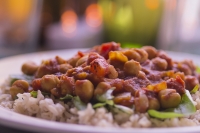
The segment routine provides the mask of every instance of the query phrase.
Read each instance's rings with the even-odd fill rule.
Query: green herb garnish
[[[180,117],[184,117],[184,114],[177,113],[171,112],[164,112],[153,110],[148,110],[148,114],[152,117],[158,118],[161,119],[173,118]]]
[[[107,105],[112,106],[114,105],[114,101],[112,100],[106,100],[105,102],[101,103],[97,103],[93,105],[93,108],[98,108],[103,107]]]
[[[199,84],[198,84],[189,92],[192,93],[196,93],[197,92],[199,88]]]
[[[103,107],[107,105],[107,103],[97,103],[93,105],[93,108],[98,108]]]
[[[76,108],[79,110],[85,110],[87,108],[87,104],[81,101],[82,100],[78,97],[80,96],[73,96],[69,94],[66,94],[66,96],[60,98],[60,100],[71,100]]]
[[[112,94],[115,88],[113,88],[115,87],[111,88],[101,95],[97,95],[96,98],[96,99],[100,102],[95,104],[94,103],[93,108],[106,107],[108,108],[115,113],[124,113],[130,115],[133,113],[133,109],[130,108],[122,105],[118,105],[114,104],[113,98],[115,97]]]
[[[38,95],[37,91],[31,91],[30,93],[32,97],[37,98],[37,93]]]
[[[200,73],[200,67],[198,65],[196,68],[196,72],[199,73]]]

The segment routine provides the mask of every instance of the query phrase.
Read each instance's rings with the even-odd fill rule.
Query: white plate
[[[139,132],[143,133],[156,132],[160,133],[161,132],[172,133],[183,132],[181,133],[196,132],[200,132],[200,126],[193,127],[189,127],[167,128],[152,128],[148,129],[134,128],[126,129],[110,128],[106,128],[87,126],[71,124],[62,123],[44,120],[23,115],[13,112],[7,110],[1,107],[0,108],[0,124],[16,128],[34,132],[48,132],[69,133],[102,133],[106,133],[110,132],[115,133],[125,133],[134,132],[139,133]],[[26,61],[31,60],[40,63],[42,59],[47,59],[52,58],[58,55],[67,59],[68,58],[72,57],[79,50],[75,49],[70,49],[66,50],[63,50],[47,52],[32,53],[30,54],[21,55],[5,58],[0,60],[0,79],[1,83],[9,74],[16,74],[21,73],[21,65]],[[200,56],[188,54],[169,52],[168,52],[171,57],[176,60],[188,59],[192,59],[195,63],[195,64],[200,65],[199,58],[200,60]]]

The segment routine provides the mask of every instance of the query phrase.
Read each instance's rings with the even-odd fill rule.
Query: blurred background
[[[196,54],[200,54],[200,0],[120,0],[42,0],[0,0],[0,58],[7,56],[39,51],[72,48],[84,48],[99,45],[104,42],[113,41],[121,43],[122,47],[140,47],[146,45],[150,45],[160,49],[175,51],[187,52]]]

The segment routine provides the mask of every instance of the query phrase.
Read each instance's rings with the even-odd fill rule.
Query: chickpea
[[[124,69],[125,73],[127,73],[129,75],[138,75],[140,70],[141,70],[141,67],[139,62],[132,60],[128,61],[124,64]]]
[[[146,79],[146,75],[143,71],[139,71],[138,75],[136,76],[140,79]]]
[[[56,98],[60,97],[60,93],[58,89],[59,88],[54,88],[50,90],[51,94],[56,97],[58,97]]]
[[[117,78],[115,79],[104,79],[105,81],[109,83],[112,87],[116,87],[115,88],[113,92],[113,95],[120,93],[124,91],[124,80],[122,79]]]
[[[186,60],[182,61],[182,63],[187,65],[190,69],[191,71],[195,71],[196,69],[196,67],[192,60]]]
[[[77,55],[73,57],[66,61],[68,62],[68,63],[74,67],[76,66],[76,62],[81,58],[79,55]]]
[[[69,64],[60,64],[62,65],[58,65],[58,68],[59,72],[64,73],[66,73],[68,69],[71,69],[73,67]]]
[[[51,89],[56,88],[57,88],[60,82],[57,76],[53,75],[44,75],[41,79],[41,87],[44,91],[49,92],[50,92]]]
[[[17,94],[20,93],[22,93],[20,94],[24,93],[24,90],[21,88],[15,87],[17,86],[12,86],[10,89],[10,93],[12,97],[13,100],[16,99]]]
[[[94,87],[92,83],[88,80],[77,80],[75,83],[75,94],[80,97],[80,98],[83,102],[88,103],[91,99],[93,97]]]
[[[35,74],[36,79],[37,78],[40,78],[47,74],[51,74],[53,71],[51,66],[41,65],[40,65]]]
[[[189,66],[183,63],[179,64],[178,65],[178,69],[186,75],[191,75],[192,73],[192,71]]]
[[[36,91],[41,89],[41,78],[36,78],[38,79],[34,79],[32,82],[32,86],[33,90],[35,90]]]
[[[90,65],[83,67],[83,71],[88,72],[90,71]]]
[[[107,91],[107,90],[111,88],[110,84],[106,82],[100,82],[97,86],[95,90],[94,91],[94,96],[101,95]]]
[[[37,70],[38,69],[38,65],[35,63],[31,61],[27,61],[29,62],[26,62],[23,64],[21,69],[24,74],[29,75],[34,75],[34,74]]]
[[[75,75],[74,76],[75,79],[79,79],[80,80],[86,79],[89,75],[88,73],[84,72],[80,72]]]
[[[158,57],[159,57],[167,61],[167,69],[172,69],[173,65],[173,62],[171,58],[163,51],[159,51],[158,53]]]
[[[109,65],[108,70],[109,71],[107,76],[109,77],[107,78],[114,79],[118,77],[118,73],[115,69],[113,65]]]
[[[123,53],[126,57],[127,55],[127,57],[130,61],[132,59],[136,61],[140,61],[141,57],[140,54],[133,49],[129,49],[131,50],[127,50],[123,51]]]
[[[21,93],[28,92],[29,85],[27,81],[23,80],[16,80],[12,85],[10,89],[10,93],[13,99],[15,99],[18,93]]]
[[[97,84],[104,81],[104,78],[99,77],[96,75],[92,73],[88,75],[87,79],[91,81],[95,87],[96,86],[99,85]]]
[[[107,60],[108,64],[109,64],[115,67],[116,69],[123,70],[124,63],[116,60],[111,60],[109,59]]]
[[[64,75],[60,77],[60,92],[62,96],[65,96],[67,94],[74,95],[75,81],[73,77],[68,77]]]
[[[56,56],[55,58],[58,64],[64,64],[68,62],[59,56]]]
[[[76,62],[76,66],[78,66],[82,65],[82,64],[87,62],[88,58],[88,55],[86,55],[82,57]]]
[[[145,50],[141,49],[134,49],[140,56],[141,57],[139,61],[141,63],[145,62],[148,58],[148,54]]]
[[[79,72],[82,72],[82,69],[79,67],[74,67],[76,68],[69,69],[66,74],[68,75],[66,76],[71,76],[69,77],[73,76]]]
[[[160,102],[161,107],[164,109],[177,107],[180,103],[181,102],[181,98],[180,94],[175,91],[177,90],[171,89],[167,89],[159,91],[158,96],[158,98]]]
[[[142,113],[146,112],[149,106],[149,102],[148,97],[144,94],[140,94],[138,98],[137,96],[135,99],[135,110],[138,112]]]
[[[160,105],[159,101],[155,98],[149,98],[149,108],[147,109],[152,109],[159,110],[160,109]]]
[[[156,57],[157,55],[157,51],[154,47],[150,46],[145,46],[141,48],[144,49],[148,54],[148,59],[152,59]]]
[[[185,88],[190,91],[198,84],[199,84],[199,83],[198,79],[194,76],[191,76],[189,75],[185,77]]]
[[[159,57],[155,57],[157,58],[152,59],[152,63],[155,65],[158,70],[166,70],[167,69],[167,65],[168,65],[166,60]]]

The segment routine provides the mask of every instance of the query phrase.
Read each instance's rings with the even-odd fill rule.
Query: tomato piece
[[[91,72],[99,77],[103,77],[108,73],[108,69],[109,65],[106,61],[105,59],[98,59],[98,58],[94,60],[89,64],[91,65],[90,70]]]
[[[174,89],[180,94],[181,94],[181,95],[185,93],[185,83],[181,78],[181,77],[177,75],[176,78],[172,78],[168,80],[167,81],[167,88]]]
[[[87,64],[89,64],[94,60],[98,58],[103,59],[105,59],[97,53],[93,52],[91,52],[88,56]]]
[[[78,50],[78,54],[81,58],[82,57],[85,55],[83,52],[79,51]]]
[[[32,86],[34,91],[41,90],[41,78],[36,78],[38,79],[34,79],[32,82]]]
[[[115,51],[119,50],[120,46],[120,44],[118,43],[112,42],[108,42],[110,43],[103,43],[100,48],[100,55],[101,55],[106,59],[108,59],[108,55],[110,51]]]

